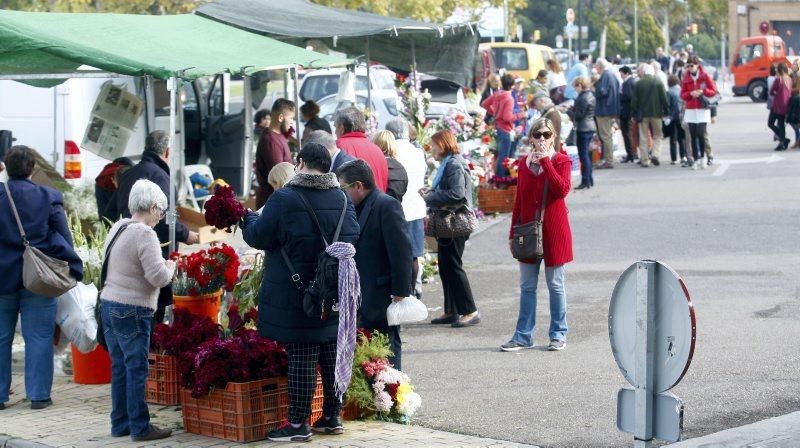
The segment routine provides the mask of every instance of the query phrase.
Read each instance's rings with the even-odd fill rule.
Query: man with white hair
[[[331,134],[323,130],[314,130],[307,137],[306,143],[316,143],[325,147],[329,152],[331,159],[331,167],[329,172],[335,172],[338,167],[350,161],[356,160],[356,158],[339,149],[336,143],[336,138]]]
[[[639,129],[639,152],[641,167],[649,167],[651,162],[656,166],[660,165],[659,159],[663,137],[662,128],[662,117],[670,115],[670,108],[664,87],[659,79],[655,75],[654,66],[643,62],[640,66],[640,79],[635,85],[631,105],[631,110],[638,123]],[[652,146],[647,149],[648,133],[652,133]]]
[[[660,80],[666,91],[668,90],[667,83],[668,78],[666,72],[662,71],[661,66],[659,62],[655,60],[650,60],[650,64],[653,68],[655,77]]]
[[[598,169],[613,168],[613,131],[614,125],[620,114],[620,86],[617,78],[611,69],[612,65],[605,58],[598,58],[596,63],[595,68],[600,77],[595,86],[596,108],[596,119],[599,139],[601,140],[603,147],[603,160],[597,166]]]

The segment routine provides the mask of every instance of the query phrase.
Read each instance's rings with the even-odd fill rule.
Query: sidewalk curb
[[[0,448],[54,448],[49,445],[42,444],[37,442],[30,441],[13,437],[12,436],[0,435]]]
[[[498,216],[489,223],[484,225],[484,224],[480,225],[478,229],[474,233],[469,236],[474,237],[488,230],[501,223],[506,221],[512,215],[505,213],[503,214],[498,214]]]

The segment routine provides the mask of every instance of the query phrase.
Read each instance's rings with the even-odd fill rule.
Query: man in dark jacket
[[[259,303],[259,330],[262,335],[285,344],[289,362],[289,425],[270,432],[268,439],[274,441],[308,441],[311,437],[311,429],[306,423],[311,413],[311,403],[316,384],[316,365],[320,364],[324,390],[323,417],[313,424],[314,431],[340,434],[344,429],[338,416],[341,406],[334,389],[337,348],[338,318],[323,320],[317,317],[310,317],[303,311],[303,293],[291,279],[297,273],[301,283],[306,284],[313,279],[319,255],[324,250],[323,237],[303,201],[304,197],[316,216],[327,240],[331,242],[344,205],[346,212],[338,241],[355,244],[359,237],[359,228],[354,207],[341,189],[334,173],[329,173],[331,160],[327,149],[320,144],[306,143],[298,154],[298,173],[285,186],[271,194],[260,216],[252,211],[242,219],[243,239],[252,247],[267,251]],[[296,271],[292,270],[285,260],[284,254]]]
[[[356,158],[339,149],[336,143],[336,139],[332,134],[322,130],[315,130],[310,132],[305,143],[315,143],[320,144],[326,148],[331,156],[331,165],[330,172],[334,172],[342,165],[350,161],[356,160]]]
[[[637,79],[633,75],[631,68],[627,66],[623,66],[618,69],[623,80],[620,97],[620,130],[622,134],[626,153],[625,163],[634,161],[636,157],[636,152],[634,146],[633,148],[631,133],[633,129],[632,124],[633,117],[631,111],[631,103],[633,94],[633,90]]]
[[[389,360],[397,369],[401,371],[401,341],[398,326],[388,326],[386,311],[392,301],[400,301],[411,295],[411,272],[412,250],[402,205],[395,199],[377,190],[370,168],[363,160],[357,160],[343,165],[337,172],[339,179],[355,205],[361,234],[356,247],[356,259],[361,281],[362,304],[360,311],[360,327],[381,332],[388,335],[394,356]]]
[[[128,208],[128,203],[131,190],[135,182],[140,179],[147,179],[155,183],[164,193],[169,198],[170,185],[169,164],[170,151],[168,134],[162,131],[153,131],[147,137],[145,143],[145,149],[140,162],[122,175],[117,189],[113,194],[102,216],[113,222],[117,221],[120,217],[130,218],[131,214]],[[171,285],[165,287],[160,290],[158,301],[158,307],[154,315],[155,323],[163,322],[165,307],[172,304],[172,293]],[[195,244],[199,242],[199,237],[197,233],[190,230],[183,224],[176,220],[175,227],[175,237],[177,241],[187,244]],[[165,216],[154,228],[160,242],[165,245],[170,242],[169,226]],[[169,255],[169,245],[162,247],[162,256],[167,259]]]
[[[596,108],[596,118],[598,130],[598,134],[603,146],[603,160],[598,164],[597,168],[613,168],[613,127],[620,114],[620,103],[619,98],[620,88],[619,83],[615,75],[611,71],[612,66],[608,61],[602,58],[598,58],[595,67],[600,77],[595,86]]]
[[[641,77],[635,86],[631,106],[632,113],[637,118],[639,129],[639,154],[642,167],[649,167],[652,159],[652,164],[656,166],[660,165],[660,153],[663,136],[662,129],[662,117],[671,115],[665,87],[661,81],[654,76],[654,69],[650,64],[642,63],[639,68]],[[648,133],[652,133],[652,147],[647,149],[647,139]]]

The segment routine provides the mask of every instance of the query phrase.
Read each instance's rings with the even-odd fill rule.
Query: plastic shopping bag
[[[422,321],[428,317],[428,311],[426,305],[414,296],[407,297],[400,301],[393,301],[387,309],[387,317],[388,325],[391,326]]]
[[[61,337],[68,339],[81,353],[88,353],[96,348],[97,323],[95,319],[95,310],[98,294],[97,288],[93,284],[87,285],[79,282],[76,286],[57,298],[57,306],[56,323],[61,329]]]

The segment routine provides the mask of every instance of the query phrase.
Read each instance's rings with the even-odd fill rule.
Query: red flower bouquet
[[[176,261],[176,278],[173,282],[173,295],[194,296],[216,292],[220,289],[232,290],[238,279],[239,257],[231,246],[225,244],[215,245],[208,249],[192,253],[188,255],[172,254],[171,259]]]
[[[151,352],[166,355],[178,355],[194,349],[207,340],[218,339],[220,334],[220,327],[207,317],[196,315],[182,309],[174,309],[172,321],[169,325],[160,323],[155,326],[151,339]]]
[[[231,227],[235,226],[246,213],[245,209],[236,197],[231,187],[227,186],[218,186],[212,197],[206,201],[204,207],[205,211],[204,215],[207,223],[217,228],[231,232]]]

